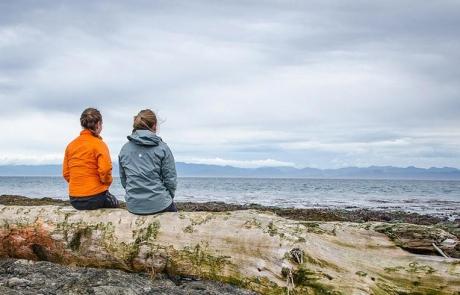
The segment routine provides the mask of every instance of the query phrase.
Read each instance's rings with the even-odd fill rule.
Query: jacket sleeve
[[[108,185],[112,184],[112,174],[111,176],[112,169],[112,165],[110,155],[108,148],[104,142],[100,142],[102,143],[98,145],[96,149],[96,154],[98,166],[98,170],[99,176],[101,183]]]
[[[177,187],[177,177],[174,157],[173,157],[172,153],[167,145],[165,145],[165,156],[162,160],[161,166],[161,170],[163,182],[165,186],[170,193],[172,198],[174,198],[176,189]]]
[[[118,158],[119,168],[119,174],[121,183],[123,188],[126,188],[126,175],[123,167],[121,163],[121,156],[120,154]]]
[[[64,179],[68,182],[70,181],[70,174],[68,162],[68,155],[67,148],[66,148],[64,157],[62,167],[62,174]]]

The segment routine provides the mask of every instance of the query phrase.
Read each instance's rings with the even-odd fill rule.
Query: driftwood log
[[[173,275],[203,278],[225,282],[266,294],[460,294],[460,260],[438,256],[409,253],[400,247],[411,244],[407,237],[401,234],[405,226],[381,223],[307,222],[289,220],[270,213],[252,210],[228,212],[191,212],[167,213],[155,216],[137,216],[121,209],[110,209],[91,211],[77,211],[69,207],[53,206],[24,207],[19,206],[0,206],[0,257],[8,257],[50,261],[70,265],[116,268],[134,272],[145,271],[153,274],[163,272]],[[445,251],[457,245],[458,239],[441,230],[436,230],[437,246]],[[416,244],[427,247],[432,240]]]

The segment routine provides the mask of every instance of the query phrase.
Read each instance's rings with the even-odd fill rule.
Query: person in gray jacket
[[[128,210],[132,213],[143,215],[165,212],[178,212],[174,202],[174,197],[177,185],[177,178],[174,158],[171,151],[167,145],[160,137],[156,135],[157,123],[157,119],[155,113],[149,109],[140,111],[134,118],[133,130],[132,134],[127,137],[129,141],[122,147],[119,156],[119,167],[121,182],[126,192],[125,198]]]

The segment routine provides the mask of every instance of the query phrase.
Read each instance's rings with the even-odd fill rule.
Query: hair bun
[[[101,114],[97,109],[93,108],[86,108],[81,115],[80,120],[81,125],[82,127],[91,131],[95,131],[96,129],[97,124],[102,121],[102,116]]]

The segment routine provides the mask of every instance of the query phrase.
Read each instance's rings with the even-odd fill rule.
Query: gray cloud
[[[460,166],[459,148],[460,97],[460,3],[456,1],[439,1],[427,3],[416,1],[347,1],[304,1],[289,1],[39,1],[5,1],[0,4],[0,99],[6,107],[0,109],[0,127],[7,144],[0,147],[3,162],[28,159],[59,159],[63,147],[78,131],[78,114],[84,107],[93,106],[100,108],[105,118],[104,136],[115,156],[129,131],[132,117],[140,108],[153,107],[165,121],[160,133],[173,148],[178,159],[224,159],[254,163],[294,163],[299,166],[331,167],[378,164],[432,166]],[[9,130],[11,124],[23,128],[33,125],[37,136],[30,139],[27,147],[20,147],[22,136]],[[51,128],[58,139],[50,143],[45,140]]]

